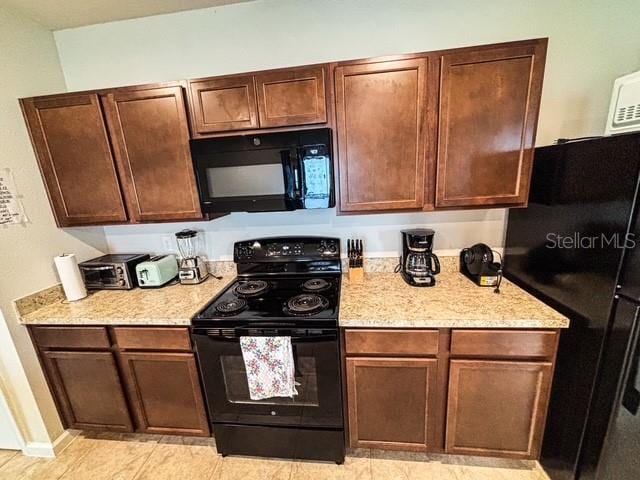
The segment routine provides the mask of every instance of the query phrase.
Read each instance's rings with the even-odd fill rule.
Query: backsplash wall
[[[104,227],[110,252],[141,252],[164,253],[176,251],[174,233],[188,227],[203,231],[206,245],[205,252],[210,260],[232,260],[233,243],[240,240],[281,235],[322,235],[342,238],[344,251],[346,238],[360,238],[364,240],[367,256],[385,257],[398,255],[400,251],[400,230],[404,228],[428,227],[436,231],[434,247],[440,254],[457,255],[460,249],[480,241],[495,247],[502,246],[506,209],[442,212],[337,216],[334,209],[324,209],[271,213],[237,213],[209,222],[175,223],[147,225]],[[166,244],[168,240],[170,248]]]

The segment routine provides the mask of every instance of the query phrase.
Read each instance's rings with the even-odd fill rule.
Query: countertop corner
[[[198,285],[172,285],[154,289],[112,290],[101,290],[93,292],[86,298],[73,302],[59,300],[20,317],[21,323],[29,325],[37,324],[52,325],[190,325],[192,319],[207,303],[233,280],[235,276],[226,276],[221,279],[212,277]]]

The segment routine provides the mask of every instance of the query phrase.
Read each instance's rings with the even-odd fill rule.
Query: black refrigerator
[[[640,177],[640,133],[575,141],[536,149],[528,208],[509,210],[505,246],[504,271],[507,278],[569,317],[571,325],[561,336],[552,392],[540,462],[553,480],[583,479],[640,480],[640,391],[638,334],[640,329],[640,211],[638,188]]]

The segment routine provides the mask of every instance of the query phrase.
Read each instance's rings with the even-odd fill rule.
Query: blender
[[[179,269],[178,275],[181,284],[198,284],[204,281],[209,275],[206,262],[201,256],[197,255],[199,236],[198,232],[194,230],[186,229],[175,233],[178,250],[180,254]]]

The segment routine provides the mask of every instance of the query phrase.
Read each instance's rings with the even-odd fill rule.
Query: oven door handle
[[[112,270],[115,268],[112,266],[88,266],[84,265],[86,266],[80,266],[80,269],[84,270],[99,271]]]
[[[290,336],[292,341],[296,341],[300,343],[327,341],[335,341],[337,338],[337,334],[326,334],[324,335],[261,335],[264,336]],[[241,336],[253,336],[251,335],[233,335],[206,333],[205,335],[212,340],[233,343],[239,343]]]
[[[246,324],[246,328],[280,328],[295,327],[297,324],[290,322],[291,323],[282,322],[258,322],[254,323],[250,323]]]

